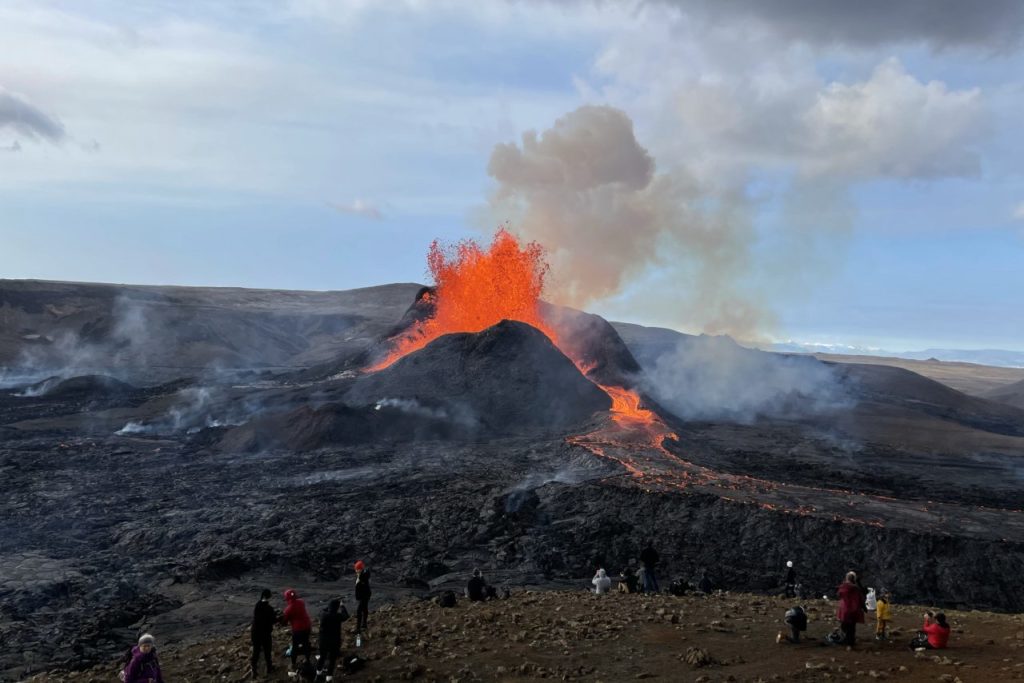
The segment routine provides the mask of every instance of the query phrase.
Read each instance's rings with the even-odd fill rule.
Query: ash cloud
[[[22,96],[0,87],[0,128],[10,128],[15,132],[33,140],[41,139],[54,143],[59,143],[66,137],[65,127],[55,118],[49,115]],[[17,148],[6,148],[11,151],[18,151],[21,145],[16,142]]]

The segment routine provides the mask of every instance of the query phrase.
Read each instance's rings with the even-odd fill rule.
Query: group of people
[[[275,624],[287,624],[291,634],[291,646],[287,653],[291,662],[290,677],[299,676],[298,658],[303,657],[305,668],[313,667],[317,676],[332,682],[337,662],[341,660],[342,624],[350,617],[340,597],[331,599],[320,615],[319,628],[318,656],[314,665],[311,653],[312,622],[304,601],[294,589],[284,590],[285,607],[279,615],[271,604],[272,591],[264,589],[254,609],[251,630],[251,676],[255,680],[261,654],[265,661],[267,674],[274,672],[272,632]],[[877,594],[873,588],[865,589],[855,571],[849,571],[837,590],[839,629],[825,638],[826,642],[855,646],[857,625],[865,623],[867,612],[875,615],[875,639],[886,640],[892,619],[892,593],[886,589]],[[119,678],[126,683],[163,683],[154,636],[143,634],[125,662]],[[620,574],[618,590],[622,592],[659,592],[657,577],[658,552],[649,543],[639,555],[641,566],[635,574],[628,568]],[[929,611],[924,614],[923,626],[909,646],[916,650],[947,648],[951,629],[944,614]],[[354,563],[356,612],[355,642],[358,648],[367,626],[370,600],[372,593],[369,570],[361,560]],[[799,643],[808,623],[807,615],[801,606],[794,606],[785,613],[784,620],[791,634],[778,633],[777,642]],[[484,580],[478,568],[467,584],[466,595],[471,602],[497,598],[497,591]],[[611,590],[612,581],[603,567],[598,568],[592,580],[594,593],[605,594]],[[796,597],[798,586],[793,562],[788,560],[784,583],[786,597]]]
[[[856,572],[849,571],[837,589],[838,605],[836,615],[840,629],[826,637],[826,642],[851,646],[855,646],[857,625],[866,623],[866,614],[873,612],[875,616],[875,639],[880,640],[888,639],[888,628],[892,620],[892,593],[888,590],[882,590],[879,596],[873,588],[865,589]],[[910,646],[914,650],[943,649],[947,647],[951,629],[944,614],[927,611],[923,617],[923,627],[911,641]],[[786,612],[784,620],[792,632],[788,636],[780,632],[777,637],[777,642],[799,643],[801,633],[807,629],[807,615],[801,607],[795,606]],[[790,579],[795,580],[792,562],[788,562],[786,595],[790,595]]]
[[[650,542],[639,555],[641,567],[634,573],[631,567],[624,569],[619,576],[618,592],[626,593],[655,593],[660,592],[656,568],[660,559],[659,555]],[[611,589],[611,579],[603,567],[599,566],[592,580],[593,592],[597,594],[608,593]]]
[[[264,589],[254,609],[251,630],[252,653],[251,658],[251,675],[254,680],[257,676],[259,660],[263,656],[268,674],[274,671],[272,634],[275,624],[287,624],[291,634],[291,646],[288,652],[291,664],[289,676],[295,677],[299,675],[299,658],[303,656],[305,668],[314,667],[316,674],[332,682],[337,663],[341,658],[342,636],[342,624],[349,619],[349,614],[340,598],[331,599],[320,615],[318,638],[318,656],[315,665],[312,658],[311,636],[312,624],[305,602],[294,589],[284,590],[285,607],[279,615],[270,603],[272,595],[270,590]],[[356,643],[358,647],[367,627],[370,600],[372,593],[369,570],[362,561],[357,561],[354,566],[355,573],[356,625]]]

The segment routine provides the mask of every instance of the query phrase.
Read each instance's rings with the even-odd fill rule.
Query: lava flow
[[[489,248],[485,249],[473,240],[466,240],[447,251],[436,241],[430,246],[428,266],[435,283],[431,301],[434,309],[430,317],[414,325],[394,340],[392,349],[384,359],[371,367],[370,371],[384,369],[402,357],[425,346],[442,335],[463,332],[479,332],[503,320],[513,320],[526,323],[540,330],[573,361],[583,375],[594,381],[590,374],[593,364],[574,357],[559,342],[558,334],[541,314],[540,303],[548,268],[542,246],[534,242],[521,244],[515,236],[503,228],[497,231]],[[612,399],[611,413],[615,427],[613,435],[606,428],[579,438],[579,443],[595,452],[603,441],[661,449],[663,438],[677,438],[656,414],[640,406],[640,396],[632,390],[618,386],[607,386],[596,382]]]

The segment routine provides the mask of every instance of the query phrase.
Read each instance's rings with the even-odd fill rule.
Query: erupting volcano
[[[503,228],[497,231],[489,248],[485,250],[473,240],[464,240],[448,251],[436,240],[431,245],[427,260],[435,285],[432,292],[423,295],[434,309],[431,316],[402,333],[394,342],[394,346],[387,357],[372,367],[371,371],[386,368],[402,357],[425,346],[444,334],[465,332],[476,333],[507,319],[526,323],[540,330],[557,345],[557,335],[540,314],[540,301],[548,268],[541,245],[532,242],[521,245],[515,236]]]
[[[477,333],[507,319],[529,324],[544,333],[576,366],[581,372],[608,394],[612,401],[613,428],[598,430],[579,443],[597,454],[603,442],[641,444],[660,449],[663,438],[677,438],[655,413],[641,406],[641,396],[629,388],[602,384],[593,378],[594,361],[577,357],[569,344],[560,344],[560,335],[541,313],[541,298],[549,268],[542,246],[534,241],[523,244],[505,228],[499,228],[487,249],[472,240],[465,240],[447,250],[437,241],[432,242],[427,261],[435,284],[433,290],[424,293],[419,302],[433,308],[428,317],[413,324],[393,341],[393,347],[385,358],[370,368],[371,372],[387,368],[400,358],[420,349],[443,335],[468,332]]]

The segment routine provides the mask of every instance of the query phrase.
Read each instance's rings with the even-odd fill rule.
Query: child
[[[882,590],[881,598],[876,601],[876,640],[887,640],[887,628],[892,619],[891,609],[892,601],[891,591],[886,590]]]

